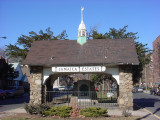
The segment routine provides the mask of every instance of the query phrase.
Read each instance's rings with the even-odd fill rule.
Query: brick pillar
[[[30,102],[28,103],[33,104],[41,104],[42,102],[42,77],[43,67],[35,66],[34,67],[30,67],[31,76],[30,81]]]
[[[133,95],[132,90],[133,86],[132,75],[132,70],[131,66],[120,66],[119,71],[120,71],[119,74],[119,81],[120,79],[119,88],[119,96],[118,98],[119,108],[123,110],[126,109],[133,110]]]

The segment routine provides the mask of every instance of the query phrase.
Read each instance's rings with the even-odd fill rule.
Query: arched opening
[[[90,98],[90,95],[89,92],[90,92],[90,86],[88,82],[87,83],[83,83],[79,85],[79,91],[78,91],[78,99],[89,99]],[[84,82],[85,80],[83,80]],[[81,82],[81,81],[80,82]],[[88,83],[88,84],[87,83]]]
[[[43,95],[45,99],[44,98],[44,102],[52,102],[55,104],[68,104],[72,101],[71,100],[73,97],[77,99],[77,101],[81,99],[83,99],[83,102],[85,102],[84,99],[88,99],[89,100],[94,101],[94,105],[96,102],[99,106],[103,105],[101,103],[105,104],[110,103],[117,103],[117,99],[119,95],[119,87],[117,83],[117,80],[110,74],[104,73],[100,73],[97,75],[103,75],[102,80],[96,83],[92,82],[90,76],[93,73],[82,74],[78,73],[72,74],[74,73],[56,73],[56,74],[49,75],[51,76],[45,81],[44,85],[45,87],[44,95]],[[53,85],[54,83],[58,78],[59,77],[65,78],[64,81],[71,79],[73,80],[73,90],[60,90],[54,91],[53,89]],[[85,103],[82,104],[85,105]],[[91,103],[93,103],[92,101]]]
[[[79,88],[80,91],[84,92],[88,92],[89,91],[89,87],[85,84],[82,84]]]

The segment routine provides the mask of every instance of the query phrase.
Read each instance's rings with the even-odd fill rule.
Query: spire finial
[[[85,36],[87,36],[86,32],[86,28],[84,23],[83,20],[83,13],[84,7],[81,7],[81,22],[78,29],[78,35],[77,42],[82,45],[87,42],[87,37]]]
[[[83,22],[83,13],[84,7],[81,7],[81,22]]]

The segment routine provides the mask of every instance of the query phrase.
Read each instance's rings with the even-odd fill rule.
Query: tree
[[[101,84],[102,82],[102,76],[104,75],[100,74],[92,74],[91,77],[92,82],[94,82],[94,84]]]
[[[18,77],[19,76],[19,72],[17,70],[16,72],[12,64],[8,64],[8,80],[13,80],[13,79]]]
[[[3,48],[0,48],[0,57],[1,55],[4,59],[5,57],[5,52]]]
[[[129,38],[133,38],[135,40],[139,38],[139,37],[136,36],[138,32],[135,33],[131,32],[127,32],[127,30],[126,30],[128,26],[123,26],[125,27],[121,28],[118,30],[114,28],[110,28],[109,32],[106,32],[104,35],[105,38],[112,39],[118,39]]]
[[[125,27],[121,28],[118,30],[114,28],[110,28],[108,33],[107,31],[105,34],[99,33],[98,32],[96,29],[93,29],[91,33],[90,31],[89,37],[95,39],[118,39],[129,38],[133,38],[135,43],[136,49],[136,50],[140,64],[137,66],[133,66],[133,79],[134,83],[138,82],[142,75],[142,71],[145,65],[149,63],[151,61],[150,57],[152,50],[150,50],[147,46],[147,44],[143,44],[137,41],[136,41],[139,37],[135,36],[137,35],[137,31],[136,33],[131,32],[127,32],[127,27],[129,26],[123,26]]]
[[[66,30],[64,30],[61,32],[62,33],[58,35],[55,39],[60,40],[66,40],[66,39],[68,36],[66,32]]]
[[[147,44],[143,44],[139,42],[137,42],[135,41],[137,55],[138,55],[139,62],[140,62],[138,66],[134,66],[132,67],[133,69],[133,79],[134,81],[132,82],[137,83],[139,81],[142,76],[142,72],[145,66],[146,65],[150,63],[151,59],[152,50],[150,50],[147,46]]]
[[[64,40],[68,37],[65,29],[64,31],[63,29],[62,33],[57,36],[53,36],[53,32],[51,31],[49,27],[46,30],[46,32],[44,32],[41,30],[40,30],[38,35],[37,33],[33,31],[29,32],[29,36],[25,35],[22,34],[18,39],[15,45],[10,44],[5,46],[7,47],[5,52],[8,57],[13,59],[13,58],[15,59],[16,58],[18,62],[19,62],[25,59],[29,50],[30,50],[31,45],[34,41],[49,40]]]

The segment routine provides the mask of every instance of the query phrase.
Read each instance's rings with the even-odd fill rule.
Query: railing
[[[45,94],[45,102],[50,102],[54,104],[52,105],[66,105],[70,106],[72,104],[77,104],[78,107],[82,108],[91,106],[102,107],[116,107],[118,106],[117,101],[118,95],[116,89],[115,91],[111,90],[107,90],[103,91],[47,91]]]

